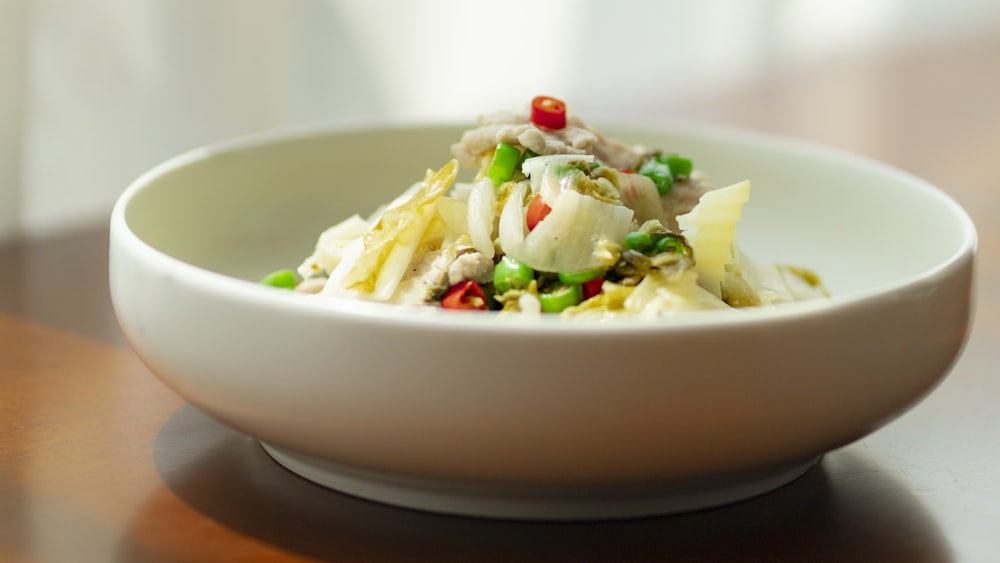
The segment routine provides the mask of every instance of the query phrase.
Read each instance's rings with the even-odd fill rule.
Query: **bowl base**
[[[472,487],[403,477],[364,470],[278,448],[262,442],[263,449],[278,463],[295,474],[325,487],[354,496],[386,504],[431,512],[465,516],[525,520],[600,520],[633,518],[682,513],[730,504],[769,492],[798,478],[819,462],[820,457],[771,467],[716,477],[670,482],[650,486],[607,489],[584,488],[559,491],[510,487]]]

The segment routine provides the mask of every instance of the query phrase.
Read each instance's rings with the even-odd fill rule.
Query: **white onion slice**
[[[511,256],[539,271],[573,273],[595,268],[601,265],[600,258],[594,254],[601,240],[623,241],[631,226],[633,211],[625,206],[607,203],[571,190],[565,190],[555,203],[551,205],[552,211],[527,234],[520,248]]]
[[[492,180],[485,178],[474,185],[469,195],[468,206],[468,226],[470,238],[475,249],[490,258],[496,255],[492,239],[494,218],[495,193]]]
[[[592,163],[596,158],[592,155],[585,155],[557,154],[533,157],[525,160],[522,164],[522,173],[526,176],[530,178],[532,194],[536,194],[540,191],[545,171],[556,164],[564,164],[572,162],[583,162]],[[549,198],[542,196],[548,202]]]
[[[520,182],[511,189],[501,213],[499,224],[499,235],[500,247],[505,254],[517,253],[524,241],[526,229],[525,214],[523,202],[529,186],[526,182]]]
[[[656,220],[666,223],[666,217],[660,195],[652,179],[640,174],[620,174],[619,191],[621,199],[624,205],[634,210],[636,221],[641,224],[649,220]]]

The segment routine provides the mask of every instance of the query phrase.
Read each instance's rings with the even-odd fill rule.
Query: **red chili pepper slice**
[[[534,229],[552,210],[550,206],[542,199],[540,194],[536,194],[530,203],[526,212],[526,223],[529,231]]]
[[[603,275],[582,284],[582,300],[587,300],[601,293],[604,280]]]
[[[561,129],[566,127],[566,107],[564,102],[558,99],[547,96],[537,96],[532,100],[531,107],[531,122],[538,126],[550,129]]]
[[[487,310],[487,299],[483,290],[476,281],[468,280],[454,285],[449,288],[442,299],[441,306],[446,309],[469,310]]]

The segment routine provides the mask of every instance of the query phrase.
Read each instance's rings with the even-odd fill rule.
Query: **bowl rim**
[[[969,214],[947,193],[922,178],[891,165],[850,151],[804,139],[707,122],[672,118],[659,118],[640,122],[619,118],[610,123],[595,120],[601,127],[673,135],[738,144],[751,144],[771,149],[827,159],[897,179],[939,201],[961,229],[961,242],[948,258],[923,271],[879,286],[832,295],[828,298],[758,308],[697,311],[675,315],[665,319],[633,315],[610,318],[564,317],[557,315],[484,315],[480,312],[446,311],[431,307],[398,305],[332,296],[317,297],[269,287],[197,266],[172,256],[145,241],[128,226],[127,210],[134,197],[158,178],[171,171],[221,155],[314,137],[379,131],[433,129],[469,127],[471,123],[457,120],[360,119],[294,125],[255,132],[192,148],[154,166],[133,180],[117,198],[110,215],[110,242],[112,254],[116,248],[140,258],[157,271],[167,271],[223,299],[230,299],[278,310],[284,309],[308,316],[351,318],[399,326],[433,324],[460,330],[571,332],[612,330],[622,332],[655,330],[673,331],[697,328],[717,328],[734,322],[756,324],[780,322],[863,307],[900,292],[920,292],[935,285],[969,265],[974,266],[978,243],[976,228]],[[407,308],[407,315],[396,315],[400,308]]]

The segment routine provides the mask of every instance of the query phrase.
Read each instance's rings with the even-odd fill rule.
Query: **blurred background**
[[[64,233],[105,224],[113,202],[129,182],[155,164],[187,149],[226,138],[277,127],[368,119],[473,120],[479,113],[518,106],[539,92],[562,97],[583,117],[675,117],[699,119],[811,138],[909,167],[933,156],[944,135],[952,145],[963,140],[947,136],[955,118],[970,120],[962,128],[1000,130],[998,113],[966,115],[956,111],[970,99],[992,108],[997,80],[982,84],[953,81],[962,64],[981,65],[971,73],[1000,75],[1000,64],[968,53],[1000,52],[1000,3],[993,0],[622,0],[508,0],[502,3],[455,0],[396,1],[382,0],[0,0],[0,241]]]

